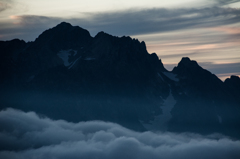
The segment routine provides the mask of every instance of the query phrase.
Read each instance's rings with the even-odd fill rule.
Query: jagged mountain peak
[[[95,39],[108,40],[106,39],[116,40],[116,39],[127,42],[133,42],[133,43],[135,42],[140,44],[145,47],[146,47],[146,45],[144,41],[140,42],[138,39],[132,38],[129,36],[122,36],[120,37],[111,35],[103,31],[99,32],[98,32],[96,36],[93,38]]]
[[[229,86],[235,88],[233,87],[240,89],[240,77],[238,76],[232,75],[231,77],[226,79],[224,82],[225,85]]]
[[[25,45],[27,43],[23,40],[17,39],[12,39],[14,40],[6,41],[0,41],[0,47],[3,47],[3,49],[8,47],[8,49],[14,50],[15,49],[22,45]],[[6,51],[4,50],[2,51],[0,52],[3,53]]]
[[[19,39],[12,39],[14,40],[10,40],[10,42],[19,43],[27,43],[23,40]]]
[[[240,77],[238,76],[232,75],[231,77],[226,79],[225,82],[226,80],[230,80],[239,81],[240,79]]]
[[[139,39],[132,38],[129,36],[124,36],[120,37],[111,35],[105,32],[102,31],[98,33],[94,38],[94,39],[101,40],[107,40],[107,41],[111,40],[112,42],[119,43],[119,44],[122,43],[137,43],[145,46],[145,42],[141,42],[141,43],[137,40]]]
[[[192,60],[188,57],[183,57],[176,67],[173,68],[172,72],[174,73],[187,74],[191,73],[191,72],[195,74],[196,73],[200,71],[203,71],[203,68],[201,66],[200,67],[196,61]]]
[[[72,27],[72,25],[70,23],[66,22],[62,22],[56,26],[61,27]]]
[[[113,36],[109,34],[104,32],[105,31],[101,31],[99,32],[98,32],[94,38],[108,37],[113,37]]]
[[[102,31],[101,31],[93,38],[93,42],[91,46],[93,54],[106,58],[112,61],[115,59],[125,59],[132,60],[134,59],[139,61],[137,62],[145,61],[147,55],[148,56],[149,56],[148,52],[147,52],[145,43],[138,40],[130,37],[128,36],[124,36],[120,37],[111,35]]]
[[[179,63],[178,64],[179,67],[183,66],[186,67],[199,67],[198,63],[196,61],[192,60],[188,57],[183,57]]]
[[[57,52],[63,49],[63,50],[70,49],[78,49],[82,47],[87,45],[93,39],[88,31],[78,26],[73,26],[69,23],[63,22],[56,26],[45,31],[41,34],[39,36],[35,41],[31,48],[36,49],[45,49],[50,50],[54,52]]]
[[[50,30],[62,31],[60,30],[65,31],[67,31],[76,30],[84,32],[89,32],[87,30],[82,28],[78,26],[74,26],[71,24],[67,22],[62,22],[60,23],[54,27],[49,29]]]
[[[191,62],[191,59],[188,57],[182,57],[181,61],[179,62],[186,62],[184,63],[188,62]]]
[[[63,22],[56,26],[45,31],[41,34],[39,36],[36,40],[36,42],[42,41],[57,40],[78,40],[76,39],[82,37],[87,38],[91,38],[90,34],[87,30],[82,28],[78,26],[73,26],[69,23]]]

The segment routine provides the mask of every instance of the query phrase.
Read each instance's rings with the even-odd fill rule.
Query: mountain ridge
[[[140,131],[148,130],[144,125],[154,123],[159,115],[163,117],[167,113],[167,117],[161,125],[165,125],[164,128],[159,127],[159,130],[166,130],[176,132],[183,132],[188,131],[202,133],[209,133],[218,132],[235,137],[239,137],[240,131],[237,127],[240,125],[240,111],[239,98],[240,94],[238,89],[239,79],[233,75],[230,79],[223,82],[215,75],[199,66],[197,62],[187,57],[183,57],[176,67],[171,71],[166,70],[161,60],[155,53],[149,54],[146,48],[146,44],[130,37],[116,37],[100,31],[94,38],[90,34],[86,29],[63,22],[56,26],[43,32],[35,41],[27,43],[19,40],[7,41],[6,42],[0,41],[1,58],[0,73],[2,77],[0,81],[2,106],[0,108],[3,109],[11,107],[27,111],[31,110],[48,116],[55,119],[62,119],[75,122],[93,120],[101,120],[115,122],[132,129]],[[169,109],[163,107],[168,105]]]

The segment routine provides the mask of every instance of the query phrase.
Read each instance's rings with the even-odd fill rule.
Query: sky
[[[163,62],[165,67],[170,70],[179,63],[182,57],[189,57],[193,60],[195,60],[204,68],[209,70],[223,80],[231,75],[236,75],[240,76],[240,0],[145,0],[87,0],[30,0],[0,0],[0,40],[10,40],[16,38],[22,39],[26,41],[33,41],[45,30],[55,26],[63,21],[68,22],[75,26],[79,26],[88,30],[93,37],[101,31],[117,36],[130,36],[146,43],[148,52],[151,53],[155,52]]]

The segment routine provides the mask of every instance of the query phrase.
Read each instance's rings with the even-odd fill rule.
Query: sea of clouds
[[[130,130],[114,123],[99,121],[93,121],[74,123],[61,120],[53,120],[46,117],[42,117],[33,112],[25,112],[9,108],[0,112],[0,159],[50,159],[54,158],[61,159],[80,159],[78,158],[87,159],[240,159],[240,141],[231,139],[230,138],[215,134],[206,136],[190,133],[183,133],[179,134],[167,132],[138,132]]]

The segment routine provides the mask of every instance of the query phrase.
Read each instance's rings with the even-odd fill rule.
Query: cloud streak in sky
[[[229,24],[239,23],[240,13],[240,9],[214,7],[213,7],[211,8],[200,8],[170,9],[159,8],[142,10],[130,10],[119,12],[105,13],[101,13],[90,16],[90,20],[94,23],[90,25],[92,26],[96,23],[110,32],[113,32],[118,29],[120,31],[115,34],[125,34],[129,35],[142,34],[171,31],[194,28],[211,27],[224,25]]]
[[[240,157],[240,141],[235,141],[220,135],[203,136],[195,134],[186,133],[178,134],[166,132],[165,133],[141,132],[132,131],[117,124],[99,121],[95,121],[72,123],[60,120],[55,121],[44,117],[40,117],[33,112],[24,113],[24,112],[12,109],[8,109],[0,112],[0,143],[1,149],[0,154],[0,158],[15,159],[30,158],[66,158],[70,159],[75,158],[100,158],[108,159],[112,158],[119,159],[121,158],[156,159],[162,158],[169,159],[177,158],[182,159],[202,158],[209,159],[215,158],[220,159],[225,159],[227,158],[236,159]]]
[[[201,66],[206,69],[217,74],[220,79],[224,81],[226,78],[232,75],[240,75],[240,63],[220,63],[218,64],[207,62],[203,63],[200,63]]]
[[[9,28],[11,29],[4,28],[0,29],[0,35],[6,34],[9,32],[14,32],[14,30],[18,30],[21,28],[26,40],[29,35],[28,33],[31,29],[35,28],[32,32],[36,32],[36,28],[40,30],[41,28],[42,32],[46,27],[53,27],[57,22],[66,21],[71,22],[71,23],[88,29],[91,33],[95,34],[102,30],[107,32],[111,34],[122,36],[123,35],[133,35],[154,33],[187,29],[191,29],[207,27],[214,27],[219,26],[239,23],[240,15],[240,9],[233,8],[211,7],[209,8],[191,8],[169,9],[163,8],[141,9],[137,9],[127,10],[112,12],[88,13],[82,13],[78,16],[76,16],[80,18],[72,18],[64,19],[56,17],[33,16],[29,15],[15,16],[13,20],[16,21],[16,28]]]
[[[12,8],[12,2],[13,4],[12,0],[0,0],[0,12],[4,11],[10,8]]]
[[[215,4],[216,5],[217,5],[221,6],[230,4],[240,2],[240,0],[214,0]]]

